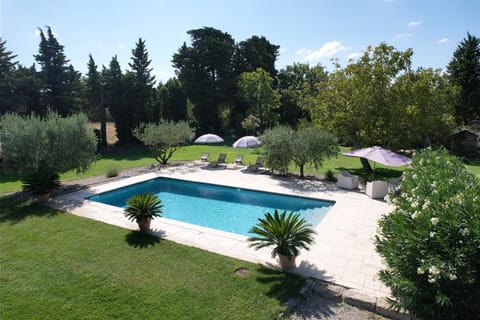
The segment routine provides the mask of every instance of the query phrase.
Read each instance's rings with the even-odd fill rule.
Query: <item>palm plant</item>
[[[39,198],[45,199],[41,201],[48,201],[48,195],[51,191],[56,189],[60,187],[59,174],[53,170],[44,168],[40,168],[30,172],[25,175],[22,180],[23,184],[22,186],[24,191],[31,193]]]
[[[247,238],[251,242],[250,246],[259,249],[266,247],[273,246],[272,255],[272,259],[279,255],[281,265],[283,269],[288,269],[295,266],[295,257],[299,255],[299,249],[304,249],[309,250],[309,246],[313,243],[315,232],[311,227],[299,213],[291,212],[287,215],[286,211],[280,214],[276,209],[273,215],[267,211],[264,218],[258,218],[259,222],[255,226],[251,228],[249,232],[258,235]]]
[[[129,220],[137,222],[141,231],[148,231],[150,227],[151,220],[156,217],[160,217],[163,212],[163,206],[160,199],[155,194],[151,193],[135,194],[126,201],[127,206],[124,210],[124,214]]]

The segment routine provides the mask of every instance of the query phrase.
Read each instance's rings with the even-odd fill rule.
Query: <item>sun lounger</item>
[[[220,164],[225,163],[226,157],[227,155],[225,153],[221,153],[216,161],[213,161],[208,164],[208,167],[211,168],[215,168],[219,167]]]
[[[208,161],[209,153],[203,153],[200,159],[200,160],[205,162]]]
[[[243,156],[244,155],[241,154],[237,155],[234,161],[235,164],[238,165],[243,165]]]
[[[201,165],[205,163],[206,162],[208,162],[209,153],[207,152],[203,152],[199,160],[194,160],[193,163],[195,165]]]
[[[243,162],[243,155],[239,154],[241,155],[237,155],[233,163],[229,163],[227,166],[227,170],[228,169],[234,170],[239,169],[244,167]]]
[[[264,161],[264,158],[262,157],[257,157],[255,164],[251,165],[248,166],[246,170],[248,171],[246,172],[255,172],[259,170],[263,165]]]

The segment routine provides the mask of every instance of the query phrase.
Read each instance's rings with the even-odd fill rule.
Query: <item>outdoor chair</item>
[[[341,171],[337,179],[337,187],[345,189],[350,189],[348,190],[357,189],[359,186],[359,177],[350,173],[346,171]]]
[[[221,163],[225,163],[226,157],[227,155],[224,153],[220,153],[218,159],[215,161],[210,162],[208,165],[209,168],[218,168]]]
[[[383,199],[387,195],[388,189],[388,183],[387,181],[375,180],[377,181],[367,182],[366,187],[366,193],[370,198],[375,199]]]
[[[248,171],[246,172],[255,172],[259,170],[263,165],[264,161],[264,158],[262,157],[257,157],[255,164],[251,165],[248,166],[246,170]]]
[[[401,177],[397,177],[399,178],[392,178],[388,180],[388,185],[387,189],[388,193],[391,193],[396,194],[400,192],[399,185],[400,185]]]

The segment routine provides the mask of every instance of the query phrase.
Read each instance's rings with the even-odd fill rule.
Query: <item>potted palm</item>
[[[60,187],[59,174],[52,170],[43,169],[39,169],[28,173],[23,179],[23,184],[22,186],[24,191],[29,192],[36,196],[39,202],[46,202],[49,200],[50,192]]]
[[[160,217],[163,212],[163,206],[160,199],[156,195],[152,193],[135,194],[126,201],[127,206],[124,210],[124,214],[129,220],[137,222],[138,225],[141,232],[146,232],[150,230],[151,220],[156,217]]]
[[[286,211],[280,214],[276,209],[273,215],[267,211],[264,218],[258,218],[259,222],[248,232],[256,234],[256,236],[249,237],[247,241],[251,242],[250,246],[259,249],[266,247],[273,246],[272,257],[275,258],[278,254],[281,268],[285,270],[291,269],[295,267],[295,260],[298,255],[301,248],[309,250],[309,246],[313,243],[315,232],[311,227],[299,213],[291,212],[287,215]]]

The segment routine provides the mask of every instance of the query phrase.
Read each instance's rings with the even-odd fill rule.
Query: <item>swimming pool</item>
[[[266,212],[272,212],[276,209],[299,212],[311,225],[316,226],[335,202],[303,197],[284,195],[261,191],[257,191],[175,179],[162,177],[135,184],[89,197],[89,200],[119,207],[125,207],[126,200],[132,195],[147,192],[157,193],[163,204],[163,217],[184,222],[247,236],[251,236],[248,230],[258,222],[258,218],[262,218]]]

